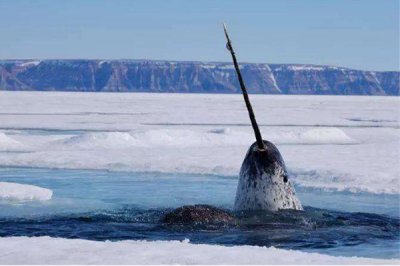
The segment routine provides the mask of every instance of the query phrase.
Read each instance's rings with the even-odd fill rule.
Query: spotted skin
[[[239,178],[234,207],[234,211],[259,210],[263,210],[276,211],[282,209],[288,209],[303,210],[301,203],[297,197],[292,183],[288,180],[288,176],[284,161],[280,153],[274,144],[268,141],[263,140],[265,146],[265,150],[258,149],[257,143],[252,144],[247,153],[240,170]]]

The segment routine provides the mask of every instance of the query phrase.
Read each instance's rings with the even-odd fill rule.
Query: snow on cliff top
[[[20,66],[24,67],[31,66],[36,66],[42,62],[40,60],[36,60],[34,61],[28,61],[21,64]]]
[[[345,70],[345,68],[341,67],[332,66],[322,65],[299,65],[281,64],[281,65],[273,70],[278,71],[282,71],[286,70],[297,71],[315,71],[334,70]]]

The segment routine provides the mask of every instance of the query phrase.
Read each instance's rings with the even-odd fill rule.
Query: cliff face
[[[23,60],[2,60],[0,64],[0,90],[72,91],[142,92],[172,92],[215,93],[239,93],[240,89],[232,63],[217,63],[129,60],[45,60],[41,61]],[[240,64],[244,79],[250,93],[277,94],[323,94],[346,95],[400,95],[399,80],[400,72],[384,72],[362,71],[330,66],[267,64]]]

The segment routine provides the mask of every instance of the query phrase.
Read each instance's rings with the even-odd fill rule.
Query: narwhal
[[[288,173],[283,159],[277,147],[272,143],[262,139],[261,133],[259,129],[237,61],[225,24],[223,24],[225,34],[227,41],[226,47],[230,51],[239,82],[255,136],[256,142],[252,144],[248,150],[240,170],[238,183],[234,205],[234,211],[244,213],[247,211],[276,211],[286,209],[303,210],[302,206],[296,195],[294,187],[288,178]],[[231,212],[213,207],[208,205],[193,205],[180,207],[165,215],[163,222],[169,224],[235,223],[236,219]]]
[[[269,141],[263,140],[257,123],[239,67],[225,24],[223,24],[225,34],[227,41],[226,47],[230,51],[244,99],[248,112],[255,136],[256,142],[250,146],[240,169],[239,178],[234,206],[234,211],[261,210],[265,210],[274,211],[284,209],[288,209],[303,210],[302,206],[296,195],[293,185],[288,179],[288,173],[283,159],[279,151],[275,145]]]

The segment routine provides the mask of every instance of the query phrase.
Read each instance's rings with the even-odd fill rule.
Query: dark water
[[[273,246],[280,248],[308,251],[337,255],[385,258],[400,258],[400,220],[398,214],[398,196],[328,192],[298,188],[298,195],[306,207],[304,211],[289,211],[236,214],[239,222],[235,225],[222,224],[216,225],[166,225],[161,222],[164,215],[176,207],[188,204],[210,204],[231,210],[237,181],[235,178],[200,175],[179,175],[152,173],[132,173],[96,171],[12,168],[0,168],[0,181],[14,182],[37,185],[52,189],[54,193],[52,200],[45,202],[0,202],[0,236],[47,236],[67,238],[80,238],[94,240],[182,240],[186,238],[193,243],[204,243],[211,244]]]
[[[77,214],[46,216],[31,218],[1,218],[0,223],[0,236],[47,236],[67,238],[80,238],[92,240],[109,240],[114,241],[132,239],[161,240],[181,240],[188,238],[193,243],[221,244],[226,245],[244,245],[273,246],[282,248],[313,251],[323,251],[335,254],[334,249],[364,245],[379,245],[383,241],[387,243],[388,249],[379,257],[397,257],[394,249],[398,246],[399,240],[400,220],[386,216],[377,214],[337,212],[308,207],[303,212],[295,211],[282,211],[275,213],[266,212],[249,214],[239,219],[239,224],[235,225],[222,224],[216,225],[168,225],[161,222],[165,214],[172,209],[162,209],[144,210],[133,207],[125,207],[117,210],[99,211]],[[360,255],[361,249],[357,252],[353,249],[354,255]]]

